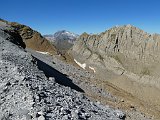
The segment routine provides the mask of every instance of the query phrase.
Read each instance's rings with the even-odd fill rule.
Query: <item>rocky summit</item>
[[[148,108],[156,111],[160,111],[160,98],[159,94],[160,84],[160,73],[159,75],[160,65],[159,61],[160,57],[160,34],[150,34],[142,30],[131,25],[125,25],[123,26],[117,26],[103,32],[99,34],[95,34],[91,35],[84,32],[77,40],[74,46],[69,52],[73,57],[75,62],[84,69],[90,70],[94,72],[97,76],[97,78],[107,81],[126,91],[130,93],[134,96],[141,100],[145,103],[151,107]]]
[[[53,72],[59,75],[55,77],[51,77],[49,71],[51,70],[51,66],[46,64],[37,57],[24,49],[26,44],[23,42],[23,38],[18,35],[18,37],[7,32],[6,33],[6,29],[14,29],[7,24],[2,22],[0,24],[0,69],[0,119],[3,120],[76,120],[80,119],[87,120],[114,120],[125,119],[125,113],[120,110],[109,107],[103,105],[99,102],[93,102],[84,95],[84,91],[76,86],[73,88],[69,86],[63,85],[56,81],[58,78],[67,80],[68,78],[64,75],[57,71]]]
[[[56,54],[57,52],[55,46],[53,45],[38,32],[25,25],[20,24],[16,22],[9,22],[2,19],[0,19],[0,24],[5,24],[9,27],[5,30],[7,31],[15,34],[15,32],[12,32],[13,30],[16,31],[16,34],[17,32],[25,44],[27,48],[30,48],[34,50],[39,51],[49,52],[51,54]]]

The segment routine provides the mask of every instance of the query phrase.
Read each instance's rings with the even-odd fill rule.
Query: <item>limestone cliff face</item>
[[[143,78],[145,76],[153,76],[158,78],[160,77],[159,73],[160,67],[159,61],[160,57],[160,35],[158,34],[154,34],[152,35],[147,33],[140,29],[130,25],[125,25],[127,26],[115,27],[110,29],[100,34],[96,35],[90,35],[86,33],[85,33],[80,36],[70,52],[74,57],[76,60],[83,64],[84,62],[87,65],[86,68],[93,67],[96,69],[94,70],[101,74],[103,69],[106,69],[119,75],[126,74],[126,75],[135,79]]]
[[[0,22],[3,22],[10,26],[9,28],[11,28],[19,34],[23,40],[23,41],[26,45],[27,48],[30,48],[37,51],[41,51],[48,52],[52,54],[56,54],[56,50],[55,46],[54,46],[46,39],[38,32],[25,25],[20,24],[15,22],[9,22],[4,20],[0,20]],[[12,30],[8,29],[9,32]]]

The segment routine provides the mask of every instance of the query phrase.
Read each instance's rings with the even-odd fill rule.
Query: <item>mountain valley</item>
[[[156,120],[160,119],[160,98],[159,94],[160,84],[159,67],[160,48],[159,44],[160,38],[160,34],[151,34],[147,33],[142,30],[131,25],[127,25],[116,27],[114,27],[99,34],[90,34],[84,33],[80,36],[65,30],[59,31],[52,35],[42,35],[29,27],[15,22],[9,22],[1,19],[0,22],[0,84],[0,120]]]

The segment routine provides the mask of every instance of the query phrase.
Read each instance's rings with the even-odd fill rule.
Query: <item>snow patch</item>
[[[85,69],[86,67],[86,63],[84,63],[82,64],[75,59],[74,60],[81,68]]]
[[[47,52],[35,51],[42,54],[49,54],[49,52]]]
[[[90,66],[89,65],[89,69],[93,70],[94,74],[96,72],[94,68]]]

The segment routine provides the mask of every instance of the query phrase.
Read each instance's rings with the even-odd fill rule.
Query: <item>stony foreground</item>
[[[97,103],[101,103],[108,106],[109,105],[115,108],[119,108],[125,112],[126,116],[125,120],[149,120],[154,119],[150,116],[152,112],[146,112],[139,108],[146,106],[145,107],[145,109],[149,109],[148,108],[143,101],[140,101],[136,98],[126,92],[111,84],[107,83],[104,81],[95,78],[97,77],[93,74],[93,73],[86,70],[84,70],[77,66],[71,65],[73,64],[68,64],[60,60],[62,59],[57,57],[59,56],[52,56],[48,55],[44,52],[35,51],[30,49],[27,49],[28,52],[31,53],[34,58],[37,59],[37,64],[39,69],[43,70],[46,76],[50,77],[54,77],[57,82],[66,86],[68,86],[79,91],[85,92],[84,94],[88,97],[93,101],[96,101]],[[150,114],[145,114],[148,113]]]
[[[9,34],[4,32],[4,30],[0,29],[0,88],[0,120],[29,120],[33,119],[38,120],[66,120],[70,119],[75,120],[79,119],[98,120],[116,120],[125,118],[125,114],[119,110],[115,110],[107,106],[103,106],[99,103],[92,102],[87,98],[82,93],[70,88],[71,87],[66,87],[55,82],[55,78],[51,77],[48,79],[43,72],[39,70],[36,64],[36,60],[28,53],[22,48],[10,42],[12,38]]]

